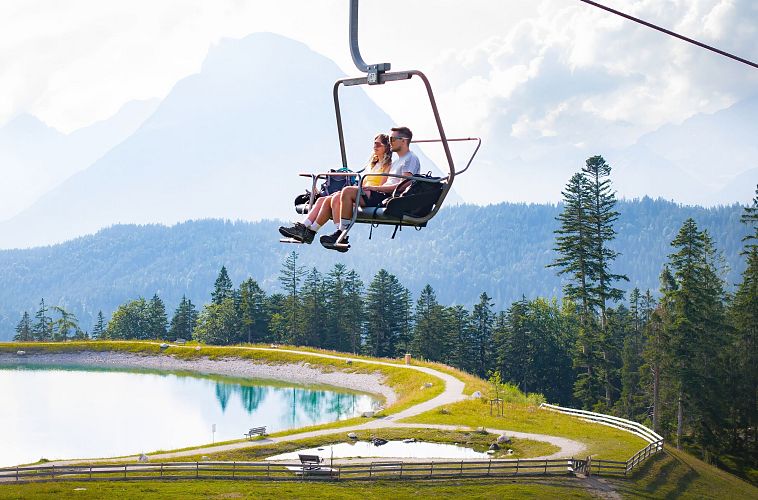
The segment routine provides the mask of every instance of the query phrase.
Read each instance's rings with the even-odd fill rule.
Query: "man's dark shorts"
[[[364,206],[369,207],[375,207],[380,206],[382,201],[390,196],[390,193],[385,193],[374,191],[367,191],[362,194],[362,198],[364,202]]]

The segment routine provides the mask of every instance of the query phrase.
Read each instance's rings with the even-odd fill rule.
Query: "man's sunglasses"
[[[397,137],[391,136],[389,138],[390,142],[394,142],[396,140],[401,140],[399,139],[407,140],[407,138],[406,137],[402,137],[398,136]]]

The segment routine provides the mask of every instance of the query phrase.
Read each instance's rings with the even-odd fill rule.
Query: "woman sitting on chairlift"
[[[341,191],[327,196],[323,196],[317,199],[305,220],[289,227],[281,226],[278,231],[284,236],[298,241],[302,243],[311,244],[318,231],[331,217],[339,228],[341,208]],[[374,138],[373,151],[364,174],[363,187],[373,187],[383,185],[389,177],[383,176],[366,174],[381,174],[388,173],[392,162],[392,152],[387,134],[380,133]],[[331,237],[338,237],[341,231],[337,230]],[[348,243],[346,237],[344,243]]]

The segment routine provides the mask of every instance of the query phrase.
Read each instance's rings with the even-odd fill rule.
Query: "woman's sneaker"
[[[335,246],[336,242],[339,238],[343,231],[338,229],[337,231],[330,235],[324,235],[320,237],[320,241],[321,245],[328,249],[336,250],[340,252],[347,252],[349,248],[348,240],[348,236],[345,236],[339,247]]]
[[[303,223],[297,222],[291,227],[280,226],[279,231],[283,236],[294,239],[302,243],[311,244],[316,234],[316,232],[306,227]]]

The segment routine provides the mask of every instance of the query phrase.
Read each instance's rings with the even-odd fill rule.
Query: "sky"
[[[481,136],[486,140],[503,134],[523,144],[556,137],[572,140],[578,127],[588,131],[575,147],[591,139],[594,150],[633,144],[639,137],[666,124],[676,124],[698,113],[713,113],[757,93],[758,70],[630,22],[576,0],[406,0],[400,2],[360,1],[359,39],[362,55],[368,63],[391,62],[393,69],[421,69],[432,82],[449,136]],[[129,100],[165,97],[178,80],[199,71],[208,50],[224,38],[241,38],[255,31],[275,32],[302,42],[333,60],[348,74],[357,75],[348,47],[348,0],[279,0],[275,2],[232,0],[135,0],[127,2],[28,0],[5,0],[0,3],[0,127],[19,114],[28,113],[66,134],[113,115]],[[748,0],[605,0],[604,4],[758,62],[758,2]],[[433,133],[428,105],[420,91],[388,87],[368,90],[370,96],[399,123],[414,124],[417,136]],[[467,202],[496,202],[473,183],[457,185]]]

